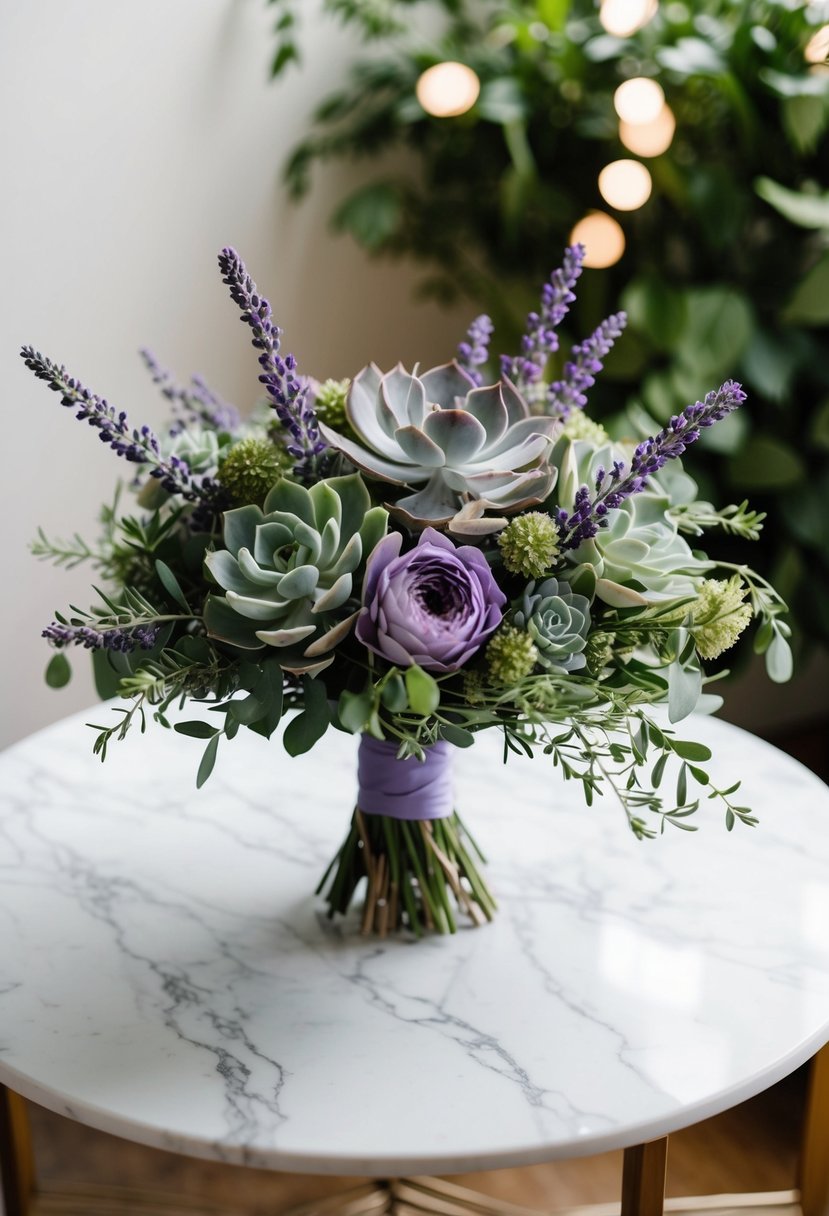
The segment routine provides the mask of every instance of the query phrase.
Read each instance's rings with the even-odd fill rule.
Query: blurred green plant
[[[642,29],[624,38],[603,29],[597,5],[586,0],[325,0],[324,8],[374,44],[353,66],[346,84],[318,105],[310,134],[294,150],[284,174],[295,198],[308,190],[314,163],[343,157],[367,161],[370,175],[336,207],[331,222],[373,254],[413,257],[428,265],[421,290],[448,303],[465,296],[483,303],[501,330],[517,336],[547,271],[578,221],[591,211],[606,210],[622,225],[626,250],[609,272],[585,275],[571,335],[578,339],[621,300],[631,322],[590,402],[593,415],[665,420],[699,395],[705,384],[733,374],[750,390],[749,404],[702,443],[693,469],[708,494],[723,502],[747,495],[767,513],[763,568],[793,605],[802,638],[829,643],[829,196],[829,67],[808,62],[804,50],[828,15],[827,6],[787,0],[714,0],[705,4],[661,3]],[[652,175],[652,194],[636,211],[614,211],[599,196],[598,175],[606,163],[633,156],[622,144],[613,93],[622,82],[640,76],[659,82],[677,127],[664,154],[639,158]],[[424,70],[444,61],[461,61],[480,77],[480,94],[471,109],[455,117],[430,117],[417,100],[416,85]],[[275,76],[298,56],[297,0],[270,0],[278,9]],[[403,147],[413,153],[403,169],[385,170],[380,154]]]

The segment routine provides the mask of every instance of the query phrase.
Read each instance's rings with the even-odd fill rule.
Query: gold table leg
[[[621,1216],[663,1216],[666,1181],[668,1138],[664,1138],[624,1149]]]
[[[801,1155],[799,1184],[801,1205],[803,1216],[829,1216],[829,1043],[812,1059]]]
[[[5,1216],[29,1216],[35,1189],[35,1172],[28,1118],[24,1099],[0,1083],[0,1191],[3,1197]]]

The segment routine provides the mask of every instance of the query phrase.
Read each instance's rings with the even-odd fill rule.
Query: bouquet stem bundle
[[[405,820],[383,815],[365,814],[358,807],[354,812],[349,834],[317,887],[317,894],[324,892],[330,918],[347,912],[363,879],[367,880],[360,932],[383,937],[405,926],[419,937],[425,929],[443,934],[457,932],[459,912],[477,926],[492,919],[497,906],[475,861],[485,862],[485,858],[455,812],[445,818],[430,820]]]

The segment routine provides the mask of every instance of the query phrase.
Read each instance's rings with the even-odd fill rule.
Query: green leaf
[[[656,52],[656,58],[661,65],[671,71],[683,76],[700,75],[718,75],[726,73],[726,63],[710,43],[700,38],[692,37],[682,37],[672,46],[659,48]]]
[[[471,732],[453,724],[445,723],[441,725],[441,736],[447,741],[459,748],[466,748],[470,746],[474,743],[474,734]]]
[[[210,723],[196,720],[181,722],[174,724],[174,729],[176,732],[189,737],[201,739],[211,738],[216,734],[220,733],[215,726]]]
[[[731,482],[742,490],[762,490],[779,489],[798,484],[806,477],[806,469],[800,457],[793,449],[776,437],[761,433],[750,436],[741,452],[729,461],[729,473]]]
[[[749,303],[743,295],[729,288],[711,287],[688,291],[688,319],[676,352],[680,364],[693,373],[697,380],[733,373],[736,363],[749,341],[753,330],[753,314]]]
[[[742,363],[744,376],[753,389],[770,401],[781,404],[787,398],[798,363],[800,353],[791,342],[786,342],[770,332],[756,328],[743,355]],[[740,410],[728,417],[745,419],[746,415]],[[719,425],[710,430],[719,434]]]
[[[671,352],[682,335],[688,319],[688,294],[675,289],[661,278],[650,275],[633,280],[622,295],[621,306],[627,313],[631,327],[641,332],[657,350]]]
[[[766,653],[765,660],[768,676],[774,683],[785,683],[790,679],[793,672],[793,661],[791,649],[787,641],[779,632],[776,631]]]
[[[372,711],[374,703],[371,688],[359,693],[350,692],[346,690],[341,693],[338,704],[338,717],[341,724],[347,731],[355,734],[363,731]]]
[[[69,661],[62,652],[58,652],[53,655],[46,668],[45,677],[47,685],[53,689],[57,689],[66,686],[70,680],[72,673]]]
[[[413,664],[406,670],[405,681],[409,704],[413,712],[424,716],[428,716],[436,711],[440,702],[440,689],[433,677],[417,665]]]
[[[817,229],[829,228],[829,192],[822,194],[816,194],[790,190],[767,177],[758,177],[754,183],[756,193],[786,219],[801,227]]]
[[[292,62],[298,63],[300,59],[296,45],[288,42],[284,42],[278,47],[271,64],[271,74],[272,78],[276,78],[281,75],[287,66]]]
[[[174,601],[187,612],[191,611],[183,592],[174,574],[167,564],[159,559],[155,559],[155,566],[156,572],[165,589]]]
[[[668,669],[668,692],[669,718],[672,723],[678,722],[690,714],[696,706],[701,692],[701,674],[698,667],[683,667],[676,663],[672,663]]]
[[[711,759],[712,753],[710,749],[706,746],[693,741],[688,741],[672,740],[671,745],[674,752],[684,760],[699,762],[704,762]]]
[[[823,74],[795,75],[785,74],[769,68],[762,68],[758,73],[759,78],[769,87],[771,91],[784,98],[805,97],[825,97],[829,91],[829,83]]]
[[[829,323],[829,253],[825,253],[822,257],[811,269],[801,281],[783,314],[783,320],[788,323],[808,325],[824,325]]]
[[[93,673],[97,695],[103,700],[108,700],[118,695],[118,690],[120,675],[113,667],[111,660],[112,652],[104,650],[98,650],[92,652],[92,659]]]
[[[379,250],[397,231],[402,219],[402,201],[399,189],[394,183],[380,181],[369,184],[348,196],[332,215],[331,222],[334,231],[350,233],[359,244],[371,251]]]
[[[220,736],[217,732],[210,740],[204,752],[198,769],[196,785],[199,789],[206,783],[212,772],[215,764]]]
[[[292,756],[303,754],[311,749],[326,732],[331,720],[325,685],[320,679],[304,678],[303,683],[305,709],[287,724],[283,737],[283,743],[286,751]]]
[[[829,121],[829,107],[826,97],[803,96],[784,99],[781,108],[782,124],[790,142],[795,149],[802,154],[807,155],[814,151]]]
[[[516,78],[509,76],[503,76],[488,82],[482,88],[476,106],[477,113],[488,121],[502,125],[519,122],[527,118],[527,103]]]
[[[381,697],[383,705],[392,713],[403,712],[408,706],[408,698],[404,681],[400,674],[395,671],[386,681],[383,687]]]
[[[238,723],[244,725],[249,725],[265,716],[266,707],[258,698],[251,693],[246,697],[231,701],[228,710],[229,715]]]

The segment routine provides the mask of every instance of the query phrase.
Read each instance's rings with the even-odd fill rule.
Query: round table
[[[489,878],[501,906],[495,923],[446,938],[362,938],[354,920],[330,923],[311,892],[346,829],[354,798],[356,740],[332,730],[311,754],[291,761],[278,743],[245,732],[222,748],[211,782],[195,791],[200,744],[154,725],[112,747],[104,766],[92,755],[88,721],[103,722],[111,710],[100,706],[36,734],[0,756],[0,1079],[9,1090],[94,1127],[168,1150],[280,1170],[380,1176],[459,1172],[541,1162],[650,1142],[753,1096],[813,1056],[829,1040],[829,791],[813,774],[765,743],[721,721],[697,717],[677,731],[714,749],[710,772],[720,787],[743,778],[740,801],[753,806],[761,825],[726,832],[716,803],[703,800],[695,834],[670,828],[653,842],[633,838],[620,807],[608,796],[586,809],[577,784],[564,782],[544,756],[503,764],[501,739],[487,734],[456,758],[457,806],[490,859]]]

